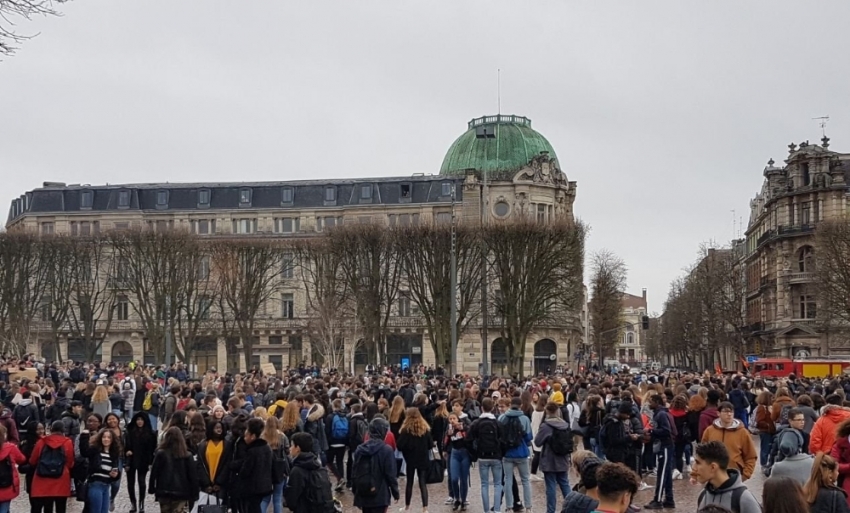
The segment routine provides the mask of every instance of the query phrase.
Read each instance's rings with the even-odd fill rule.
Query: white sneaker
[[[684,477],[683,476],[682,472],[678,471],[678,469],[674,469],[672,476],[672,479],[675,480],[680,480]]]
[[[529,481],[543,481],[543,478],[540,476],[535,474],[531,474],[529,479],[531,480]]]
[[[653,487],[642,481],[640,485],[638,490],[641,491],[648,490],[646,489],[650,489]]]
[[[451,505],[455,502],[453,498],[449,497],[447,497],[444,502],[445,505]]]

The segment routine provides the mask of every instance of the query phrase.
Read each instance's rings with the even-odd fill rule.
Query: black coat
[[[360,445],[354,453],[354,468],[365,454],[371,456],[376,470],[384,481],[385,486],[379,486],[376,495],[372,497],[364,497],[355,493],[354,505],[362,509],[369,508],[385,508],[389,506],[393,499],[399,500],[399,493],[397,475],[397,466],[393,449],[382,440],[375,440],[370,438],[370,440]]]
[[[236,470],[237,474],[231,482],[234,488],[239,490],[239,497],[265,496],[271,494],[274,487],[272,480],[273,452],[265,440],[258,438],[246,447],[241,459],[234,461],[230,464],[231,470]]]
[[[307,452],[299,454],[293,461],[290,474],[284,494],[285,502],[292,513],[305,513],[320,512],[317,508],[323,505],[309,503],[307,499],[307,490],[310,483],[311,475],[317,479],[323,489],[323,496],[332,497],[330,480],[326,469],[322,467],[315,454]]]
[[[187,500],[193,502],[197,501],[199,494],[197,467],[191,456],[180,458],[175,458],[165,451],[159,450],[155,454],[150,474],[149,493],[155,496],[158,501],[162,499],[173,500]]]
[[[125,461],[129,464],[130,468],[137,470],[142,470],[146,472],[152,463],[157,445],[157,438],[151,427],[150,420],[147,414],[139,412],[132,419],[124,435],[124,445],[125,457],[127,452],[132,452],[132,456],[127,457]],[[139,417],[143,420],[144,426],[140,428],[136,425],[136,421]]]
[[[846,513],[850,512],[850,508],[847,503],[847,495],[841,488],[835,487],[821,488],[818,492],[817,498],[810,508],[810,513]]]
[[[232,444],[225,440],[222,454],[219,460],[214,483],[210,481],[209,470],[206,459],[206,452],[209,442],[206,440],[199,444],[197,458],[199,482],[201,490],[206,490],[214,485],[219,485],[222,489],[226,489],[228,480],[228,475],[227,468],[232,458]]]
[[[433,440],[429,429],[423,436],[415,436],[409,433],[402,432],[396,440],[397,449],[402,452],[402,454],[409,468],[414,468],[423,470],[427,469],[429,461],[429,453],[433,445]]]

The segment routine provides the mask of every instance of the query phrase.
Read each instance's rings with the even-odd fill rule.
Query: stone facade
[[[818,316],[818,299],[815,287],[815,256],[817,249],[814,234],[819,222],[846,216],[847,209],[848,181],[850,177],[850,154],[835,152],[829,149],[829,138],[823,137],[821,145],[805,143],[789,145],[789,153],[784,166],[779,166],[771,159],[763,172],[765,179],[761,190],[750,203],[751,211],[746,235],[746,246],[743,260],[746,276],[746,319],[748,327],[746,339],[748,354],[763,356],[824,356],[830,353],[850,353],[850,342],[840,335],[824,329],[823,319]]]
[[[460,223],[478,223],[526,215],[544,224],[557,218],[573,220],[576,183],[568,181],[554,157],[544,150],[517,170],[483,173],[470,168],[465,174],[308,181],[174,184],[170,183],[89,186],[46,182],[42,188],[29,191],[13,201],[6,226],[8,230],[30,230],[46,235],[57,234],[85,236],[107,231],[133,229],[184,230],[202,237],[247,237],[288,238],[309,237],[332,225],[366,223],[390,226],[406,224],[450,222],[453,212]],[[290,277],[280,294],[291,294],[292,314],[287,316],[280,304],[289,297],[280,296],[256,322],[257,347],[252,362],[245,362],[240,353],[240,367],[269,363],[283,368],[314,359],[305,331],[309,315],[303,284]],[[568,364],[582,343],[583,329],[578,312],[566,325],[539,327],[527,340],[526,369],[529,373]],[[435,358],[422,319],[410,304],[395,304],[387,343],[388,363],[433,364]],[[113,322],[101,348],[104,361],[152,360],[145,350],[143,326],[130,307],[125,317]],[[475,373],[487,355],[483,354],[480,321],[473,321],[460,337],[458,356],[461,371]],[[212,366],[227,368],[226,340],[212,332],[192,364],[199,373]],[[45,328],[37,326],[29,350],[47,357],[55,354]],[[347,370],[361,370],[367,363],[354,349],[351,340],[346,339],[344,360]],[[499,370],[500,348],[497,329],[487,329],[493,369]],[[62,354],[80,358],[67,334],[59,339]]]

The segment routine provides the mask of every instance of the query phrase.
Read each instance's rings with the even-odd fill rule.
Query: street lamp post
[[[459,373],[458,356],[457,315],[457,268],[456,245],[456,216],[455,212],[456,184],[453,183],[451,190],[451,238],[450,261],[450,294],[451,298],[450,309],[452,365],[452,372],[454,376]]]

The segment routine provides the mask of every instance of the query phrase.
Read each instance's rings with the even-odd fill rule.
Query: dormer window
[[[443,182],[441,185],[441,196],[451,196],[452,192],[452,184],[449,182]]]
[[[811,184],[809,164],[806,163],[801,164],[802,185],[807,186]]]
[[[283,187],[281,194],[281,202],[284,204],[292,204],[294,199],[294,189],[291,187]]]
[[[130,205],[130,191],[123,190],[118,192],[118,208],[128,208]]]
[[[157,207],[162,208],[167,207],[168,203],[168,191],[161,190],[157,192],[156,200],[157,199],[156,203]]]
[[[364,200],[370,200],[372,196],[372,187],[369,183],[369,185],[361,185],[360,188],[360,198]]]
[[[93,204],[93,191],[83,191],[81,194],[81,200],[80,204],[81,208],[86,209],[91,209]]]
[[[239,198],[240,206],[250,206],[252,197],[252,190],[249,188],[242,188],[239,192]]]
[[[411,194],[411,184],[401,184],[400,189],[400,194],[401,198],[410,198]]]
[[[327,186],[329,187],[325,187],[324,194],[324,201],[327,202],[335,202],[336,200],[336,188],[332,186]]]
[[[211,193],[209,189],[203,189],[198,191],[198,208],[205,208],[210,206],[210,199]]]

